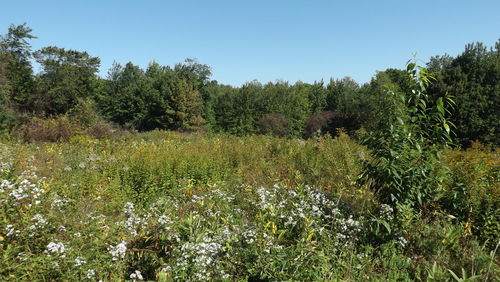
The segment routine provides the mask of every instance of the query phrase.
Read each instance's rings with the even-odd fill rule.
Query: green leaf
[[[446,120],[443,124],[443,125],[445,129],[448,134],[450,133],[450,128],[448,124],[447,125]]]
[[[436,108],[437,106],[437,109],[442,116],[446,115],[445,114],[443,100],[441,96],[439,99],[438,97]]]

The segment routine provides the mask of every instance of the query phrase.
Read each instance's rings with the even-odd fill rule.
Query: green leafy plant
[[[373,159],[365,162],[361,179],[378,193],[382,202],[398,206],[409,206],[424,212],[430,203],[434,200],[441,188],[445,170],[440,164],[441,149],[451,144],[450,131],[451,123],[446,120],[447,106],[453,105],[453,100],[447,95],[431,101],[426,93],[427,88],[433,78],[426,68],[419,66],[411,60],[407,65],[408,84],[412,89],[406,93],[387,91],[388,99],[393,104],[388,108],[393,109],[383,122],[382,129],[369,134],[363,139],[363,143],[372,151]]]

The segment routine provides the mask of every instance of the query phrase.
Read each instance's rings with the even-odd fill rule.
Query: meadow
[[[333,139],[328,136],[306,140],[263,136],[241,137],[203,133],[190,134],[158,130],[118,137],[98,139],[84,134],[71,137],[67,142],[20,142],[5,139],[0,145],[0,281],[121,281],[126,280],[189,281],[212,280],[223,281],[330,280],[357,281],[362,280],[385,281],[496,281],[500,276],[498,255],[500,215],[500,151],[477,143],[465,151],[448,149],[444,152],[442,165],[447,168],[447,176],[436,202],[418,214],[382,203],[378,194],[359,179],[365,162],[371,158],[370,151],[344,133]]]

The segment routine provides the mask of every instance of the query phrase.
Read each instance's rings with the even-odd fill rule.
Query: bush
[[[446,152],[444,160],[445,165],[450,168],[450,178],[445,187],[440,203],[441,207],[460,221],[466,223],[466,232],[471,232],[476,235],[483,241],[488,241],[490,247],[495,245],[500,233],[500,185],[500,149],[484,146],[479,143],[473,143],[471,148],[465,151],[453,150]]]
[[[339,129],[343,130],[348,133],[352,133],[356,130],[359,129],[358,125],[354,119],[341,112],[337,111],[327,111],[323,112],[317,113],[309,117],[306,124],[305,133],[305,138],[310,138],[317,134],[325,134],[327,133],[334,137],[339,135]]]
[[[323,112],[317,113],[309,117],[306,123],[305,134],[304,134],[306,138],[310,138],[314,136],[316,134],[321,134],[325,133],[325,129],[326,129],[330,120],[334,117],[335,113],[331,111],[327,111]]]
[[[261,134],[270,135],[281,137],[284,137],[288,135],[290,131],[290,123],[288,119],[284,116],[280,114],[266,114],[258,123],[259,128]]]
[[[447,97],[441,97],[434,101],[430,100],[425,91],[432,78],[426,69],[409,62],[407,66],[408,81],[413,89],[407,93],[399,93],[388,91],[388,96],[392,101],[395,111],[385,117],[385,127],[378,131],[372,132],[364,138],[363,142],[372,151],[373,159],[365,163],[362,177],[363,181],[371,186],[378,194],[383,202],[398,208],[408,205],[424,215],[428,212],[428,208],[435,203],[436,196],[442,188],[443,181],[446,176],[445,170],[440,164],[441,150],[450,143],[449,125],[445,117],[445,102],[452,101]],[[428,107],[432,102],[434,107]]]
[[[85,129],[85,134],[89,135],[98,139],[103,139],[120,137],[129,136],[130,132],[125,130],[119,129],[112,125],[111,123],[99,121],[100,122],[97,122]]]
[[[81,129],[78,125],[74,124],[67,116],[63,115],[55,118],[43,119],[35,118],[20,127],[15,133],[20,140],[24,142],[63,142],[67,141],[72,137],[78,134]]]
[[[77,105],[70,110],[68,114],[71,120],[83,127],[90,127],[100,122],[102,122],[102,118],[98,112],[96,103],[89,99],[79,99]]]

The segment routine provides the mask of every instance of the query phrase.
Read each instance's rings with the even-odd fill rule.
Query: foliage
[[[431,70],[437,72],[436,81],[429,90],[430,95],[436,95],[447,92],[455,97],[457,105],[450,119],[456,126],[456,133],[458,141],[462,146],[470,146],[473,141],[477,140],[497,146],[500,144],[499,114],[500,102],[500,41],[497,41],[494,47],[489,50],[481,43],[468,44],[465,48],[464,52],[456,57],[452,57],[447,55],[432,57],[428,65]]]
[[[266,134],[270,135],[283,137],[288,135],[289,133],[290,122],[281,114],[265,114],[259,122],[260,134]]]
[[[500,231],[500,188],[498,184],[500,181],[500,165],[499,150],[484,146],[478,143],[473,143],[471,148],[464,151],[449,151],[445,153],[443,162],[450,168],[450,178],[445,185],[445,191],[443,196],[439,201],[441,206],[445,210],[459,221],[466,223],[466,232],[477,235],[481,241],[486,242],[491,246],[495,245]]]
[[[328,124],[330,120],[334,117],[335,113],[330,111],[324,111],[326,112],[322,112],[311,115],[308,119],[306,123],[305,131],[304,136],[306,138],[310,138],[316,135],[321,135],[326,132],[327,132],[328,128]]]
[[[8,100],[17,110],[26,112],[32,110],[35,100],[33,93],[34,85],[35,87],[32,68],[30,61],[32,54],[31,47],[29,40],[37,38],[31,34],[32,29],[25,24],[19,25],[10,25],[7,34],[0,37],[0,66],[1,72],[0,85],[3,85],[0,90],[4,96],[4,99]],[[4,86],[7,81],[8,87]]]
[[[115,64],[109,74],[107,88],[104,95],[100,97],[98,103],[105,115],[111,120],[121,125],[126,125],[134,127],[139,130],[164,129],[191,130],[201,126],[204,122],[202,117],[203,101],[198,91],[185,80],[168,67],[163,67],[156,63],[150,64],[145,72],[131,63],[127,63],[125,67]]]
[[[53,119],[43,119],[33,118],[30,122],[23,125],[17,130],[18,138],[24,142],[57,142],[68,141],[72,137],[76,135],[78,130],[78,125],[74,124],[65,116],[61,116]]]
[[[145,105],[146,101],[151,101],[147,98],[148,93],[153,93],[150,86],[147,82],[143,71],[137,66],[135,66],[131,63],[127,63],[124,67],[115,63],[108,73],[108,80],[106,93],[98,99],[98,103],[105,117],[118,124],[132,126],[141,124],[147,114],[147,110]],[[155,103],[154,99],[151,103]]]
[[[40,92],[39,96],[40,110],[46,113],[55,115],[67,113],[70,110],[77,104],[79,99],[91,98],[95,95],[96,89],[96,79],[95,74],[98,70],[100,63],[100,59],[96,57],[92,57],[88,53],[71,50],[50,46],[52,47],[45,47],[35,53],[35,57],[38,63],[42,66],[43,70],[39,77],[38,87]]]
[[[217,98],[214,106],[215,116],[215,127],[217,131],[222,131],[237,135],[246,135],[256,133],[257,129],[257,122],[261,113],[260,112],[257,106],[262,92],[262,84],[253,82],[245,84],[239,89],[235,89],[227,87],[222,88],[221,94]]]
[[[387,115],[384,128],[368,135],[363,141],[372,151],[373,159],[365,164],[362,180],[369,184],[379,195],[383,202],[396,206],[400,205],[413,207],[422,212],[431,205],[442,188],[444,170],[439,167],[441,148],[451,141],[449,134],[450,126],[445,116],[447,110],[444,103],[453,103],[449,97],[439,97],[432,107],[428,106],[431,102],[426,93],[426,89],[432,78],[426,69],[409,62],[407,68],[409,82],[412,87],[409,93],[387,92],[392,102],[395,110],[391,115]]]

